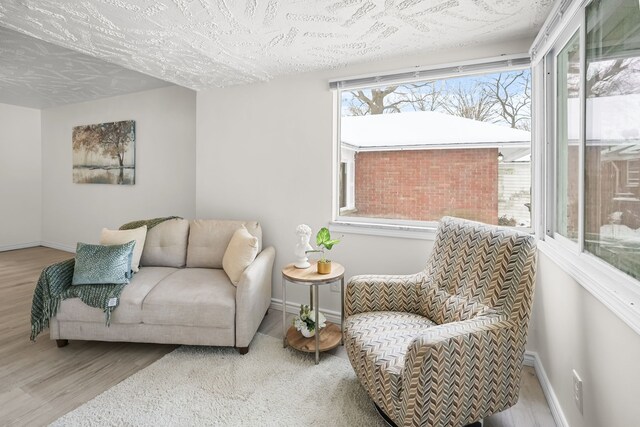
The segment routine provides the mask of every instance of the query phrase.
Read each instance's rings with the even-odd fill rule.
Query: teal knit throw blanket
[[[173,219],[181,219],[181,217],[175,216],[170,216],[166,217],[162,217],[144,220],[139,220],[130,222],[120,226],[119,230],[128,230],[138,228],[147,225],[147,228],[150,229],[159,224],[165,221]]]
[[[42,272],[35,288],[32,304],[31,315],[31,341],[35,341],[38,334],[48,327],[50,318],[56,315],[61,301],[68,298],[79,298],[86,304],[92,307],[102,308],[105,313],[107,326],[109,325],[112,311],[118,304],[120,295],[126,284],[102,285],[71,285],[74,271],[75,259],[70,259],[46,267]]]

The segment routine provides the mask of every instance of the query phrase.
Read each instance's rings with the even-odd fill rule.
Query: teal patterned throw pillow
[[[121,245],[109,245],[109,246],[80,243],[77,244],[74,273],[72,281],[72,285],[102,284],[128,284],[131,277],[131,265],[134,247],[136,242],[135,240]]]

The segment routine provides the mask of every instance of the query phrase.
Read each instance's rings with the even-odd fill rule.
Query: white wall
[[[576,427],[618,427],[638,425],[640,418],[640,406],[638,402],[640,394],[640,337],[606,307],[567,274],[549,257],[540,251],[533,320],[530,330],[528,347],[538,353],[551,384],[569,424]],[[572,369],[577,371],[583,381],[584,414],[580,414],[573,401]]]
[[[0,250],[6,250],[35,245],[41,240],[41,155],[40,110],[4,104],[0,104]]]
[[[281,299],[280,269],[293,260],[294,230],[299,223],[307,223],[316,231],[331,219],[332,187],[332,165],[334,106],[333,92],[328,89],[328,79],[422,65],[436,64],[524,52],[528,50],[531,40],[520,40],[497,45],[455,50],[424,56],[362,65],[345,69],[283,77],[266,83],[216,89],[197,93],[196,213],[198,217],[256,219],[262,222],[266,244],[274,245],[278,251],[274,270],[273,297]],[[332,252],[330,257],[346,266],[346,277],[364,273],[411,273],[421,271],[433,244],[429,241],[349,234]],[[322,309],[337,311],[340,305],[339,295],[326,289],[320,295]],[[306,289],[295,289],[288,293],[288,299],[299,302],[307,301],[308,295]]]
[[[191,219],[195,213],[195,119],[196,97],[194,91],[175,86],[143,92],[42,110],[42,212],[42,240],[48,245],[74,250],[77,241],[97,242],[102,227],[115,228],[127,221],[169,215],[176,215]],[[74,126],[121,120],[136,120],[136,169],[135,186],[125,186],[98,184],[73,184],[72,179],[72,156],[71,133]]]

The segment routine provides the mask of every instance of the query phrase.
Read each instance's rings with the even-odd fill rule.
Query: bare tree
[[[369,115],[400,112],[409,110],[418,111],[438,111],[457,116],[479,121],[491,122],[504,121],[512,128],[530,130],[531,113],[530,109],[531,95],[531,77],[528,71],[502,73],[489,81],[480,79],[459,81],[456,86],[440,81],[432,81],[390,86],[383,88],[350,91],[351,96],[346,107],[350,115]]]
[[[124,158],[129,144],[133,141],[134,127],[134,121],[119,121],[121,122],[104,123],[97,125],[78,126],[73,129],[73,150],[85,149],[88,152],[101,153],[102,155],[118,161],[119,173],[118,180],[118,184],[124,184]]]
[[[467,86],[459,84],[444,98],[443,109],[449,114],[480,121],[491,122],[495,117],[495,111],[494,107],[496,102],[490,91],[485,88],[479,81],[474,84]]]
[[[350,91],[352,97],[347,107],[350,115],[356,116],[365,115],[370,115],[401,112],[406,106],[414,111],[436,111],[442,108],[444,101],[443,91],[442,85],[438,86],[436,82],[424,82],[422,83],[412,83],[367,90],[358,90]]]
[[[444,101],[442,84],[438,85],[436,82],[430,81],[430,82],[406,84],[399,87],[403,90],[399,94],[414,111],[437,111],[442,108]]]
[[[506,121],[509,126],[516,129],[530,130],[531,112],[530,113],[531,91],[531,77],[529,72],[524,70],[516,73],[501,73],[487,84],[487,88],[497,107],[497,115]]]
[[[368,90],[359,90],[349,91],[354,96],[348,110],[354,115],[373,115],[394,112],[400,112],[402,106],[407,101],[403,99],[391,99],[398,88],[398,85],[381,88],[376,88]]]
[[[586,88],[586,93],[588,97],[598,97],[640,93],[640,89],[636,83],[637,78],[633,78],[633,74],[640,72],[636,67],[638,63],[635,58],[631,59],[618,59],[611,61],[595,62],[588,65]]]

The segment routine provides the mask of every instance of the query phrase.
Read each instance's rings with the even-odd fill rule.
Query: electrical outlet
[[[330,288],[331,292],[338,293],[340,292],[340,286],[336,283],[334,283],[330,285]]]
[[[573,370],[573,391],[574,401],[581,414],[583,414],[583,383],[581,379],[576,370]]]

